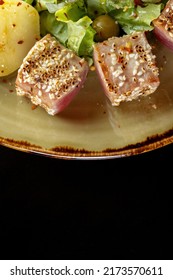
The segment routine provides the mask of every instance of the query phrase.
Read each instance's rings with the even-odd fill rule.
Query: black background
[[[131,157],[106,160],[62,160],[18,151],[1,146],[0,147],[0,259],[66,259],[102,259],[106,260],[113,259],[173,259],[173,232],[172,228],[173,220],[172,212],[173,208],[172,182],[173,166],[173,145],[171,144],[160,149]]]

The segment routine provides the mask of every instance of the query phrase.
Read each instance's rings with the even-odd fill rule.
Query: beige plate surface
[[[112,107],[103,92],[95,72],[90,72],[84,87],[68,107],[61,113],[55,116],[48,115],[45,110],[40,107],[34,108],[29,99],[17,96],[14,87],[15,75],[0,79],[0,144],[12,148],[26,152],[37,153],[46,156],[65,159],[103,159],[124,157],[138,154],[153,150],[173,142],[173,53],[159,44],[155,50],[157,57],[157,61],[160,71],[160,78],[161,82],[159,88],[152,95],[130,102],[123,103],[118,107]]]

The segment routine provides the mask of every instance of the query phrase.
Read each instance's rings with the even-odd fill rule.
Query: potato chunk
[[[10,74],[17,70],[22,63],[23,59],[31,48],[40,37],[40,30],[39,15],[37,11],[30,5],[25,2],[16,0],[4,0],[0,2],[0,62],[0,76],[5,76]]]

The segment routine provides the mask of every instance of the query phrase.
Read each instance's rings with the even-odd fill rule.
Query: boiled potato
[[[0,76],[5,76],[10,74],[17,70],[22,63],[23,59],[31,48],[40,37],[40,30],[39,15],[37,11],[30,5],[25,2],[18,0],[2,0],[0,4]]]

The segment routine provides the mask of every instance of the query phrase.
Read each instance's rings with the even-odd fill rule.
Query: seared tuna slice
[[[89,68],[88,63],[84,59],[79,57],[70,50],[61,45],[54,37],[48,34],[37,42],[24,59],[22,64],[18,71],[16,82],[16,89],[17,95],[30,97],[32,104],[39,105],[42,107],[51,115],[55,115],[65,109],[80,90],[86,79]]]
[[[161,42],[166,46],[172,50],[173,50],[173,0],[169,0],[166,4],[165,8],[163,10],[158,18],[153,21],[154,29],[154,33],[160,42]]]
[[[148,95],[152,93],[156,90],[160,83],[159,76],[159,70],[156,65],[155,56],[152,52],[152,50],[144,32],[136,32],[130,35],[125,35],[121,37],[113,37],[103,42],[95,44],[93,53],[95,66],[106,95],[110,100],[113,106],[117,106],[123,101],[131,101],[137,98],[142,95],[144,96]]]

